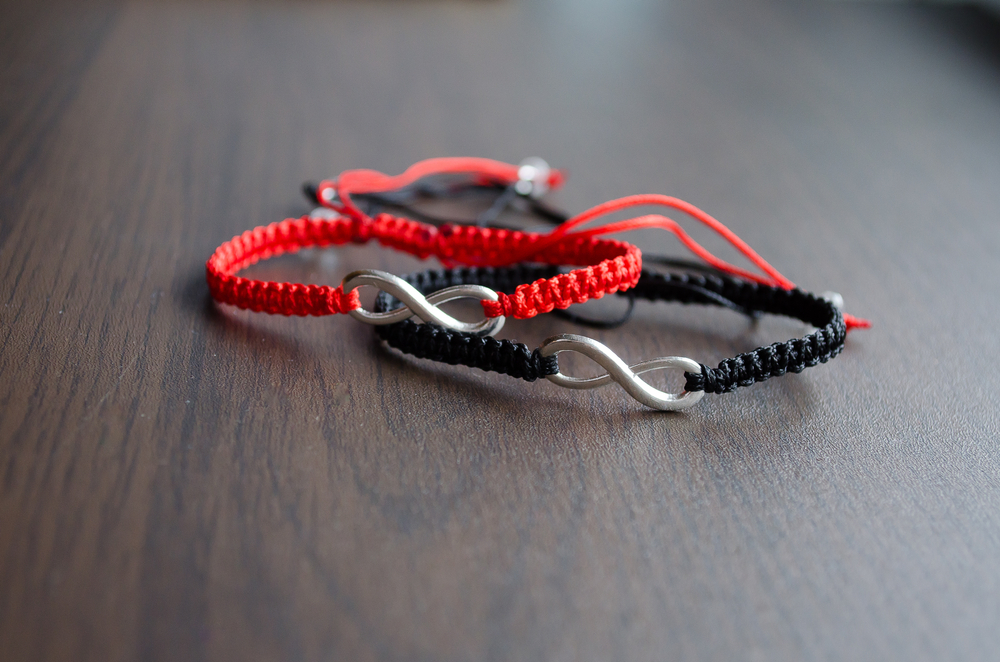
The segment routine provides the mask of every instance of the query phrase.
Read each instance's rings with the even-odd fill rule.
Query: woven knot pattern
[[[421,259],[425,259],[433,255],[440,257],[442,250],[442,239],[437,227],[384,213],[376,216],[371,225],[371,235],[383,246],[411,254]]]
[[[245,232],[220,247],[206,265],[206,276],[212,296],[218,301],[254,311],[275,314],[307,316],[345,313],[361,305],[356,292],[345,295],[341,287],[253,280],[231,275],[259,261],[307,246],[324,246],[342,244],[352,239],[353,230],[348,224],[305,217],[298,219],[290,219]]]
[[[629,294],[646,300],[722,306],[747,315],[770,313],[794,318],[816,327],[815,331],[803,337],[763,347],[722,361],[716,369],[703,365],[699,373],[686,373],[686,390],[724,393],[790,372],[796,373],[835,357],[843,348],[847,329],[840,311],[827,301],[796,289],[788,290],[725,276],[690,274],[664,274],[641,272],[640,278]],[[530,381],[559,370],[556,362],[546,363],[520,342],[501,351],[491,345],[489,351],[484,344],[510,342],[485,339],[427,324],[408,322],[377,328],[377,334],[391,346],[419,357],[509,374]],[[512,268],[435,270],[407,276],[407,280],[425,294],[450,286],[468,283],[484,285],[493,289],[520,289],[519,282],[534,286],[544,282],[558,282],[561,277],[552,266],[524,265]],[[386,293],[379,293],[375,308],[382,312],[400,304]],[[502,294],[499,302],[490,302],[502,308],[515,303],[506,303]]]
[[[345,313],[360,306],[357,293],[343,293],[340,287],[259,281],[235,276],[237,272],[261,260],[310,246],[322,247],[377,240],[381,245],[412,254],[422,259],[435,255],[445,263],[484,264],[510,264],[529,254],[531,260],[547,264],[592,265],[561,276],[521,285],[508,300],[484,303],[487,316],[494,317],[502,315],[526,318],[632,287],[638,279],[641,268],[641,254],[637,248],[624,242],[602,239],[572,239],[535,251],[536,246],[546,235],[468,226],[446,226],[440,229],[427,224],[386,214],[374,217],[321,219],[309,217],[290,219],[245,232],[220,246],[207,262],[207,281],[213,297],[218,301],[258,312],[288,315],[320,315]]]
[[[572,305],[603,297],[605,294],[623,291],[635,286],[640,278],[642,263],[640,250],[624,242],[586,238],[570,240],[541,251],[531,257],[532,261],[552,265],[597,264],[570,272],[518,285],[512,295],[500,295],[497,302],[483,301],[482,306],[487,317],[506,316],[525,319],[557,309],[565,309]]]
[[[456,332],[431,324],[419,324],[406,320],[399,323],[377,328],[379,336],[389,344],[419,358],[429,359],[453,365],[464,365],[509,375],[529,382],[559,371],[556,356],[542,357],[537,349],[532,350],[522,343],[488,337],[479,337]]]
[[[719,301],[704,300],[706,296],[715,296],[739,306],[747,311],[780,315],[797,319],[816,327],[815,331],[803,337],[767,346],[723,360],[716,369],[703,365],[700,373],[686,373],[686,390],[725,393],[790,372],[797,373],[837,356],[843,349],[847,331],[841,312],[828,301],[797,289],[785,289],[722,276],[644,274],[634,292],[635,296],[652,300],[671,300],[689,303],[711,303],[719,306]],[[682,282],[686,288],[678,292],[676,286]]]

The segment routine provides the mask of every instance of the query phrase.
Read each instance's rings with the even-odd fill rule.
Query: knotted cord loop
[[[494,266],[510,264],[510,255],[535,244],[542,235],[525,232],[461,226],[438,227],[386,214],[380,214],[370,221],[338,216],[331,218],[304,217],[286,220],[246,232],[219,247],[206,264],[207,280],[211,294],[218,301],[258,312],[288,315],[321,315],[349,313],[360,305],[356,294],[345,294],[341,287],[252,280],[234,275],[239,271],[261,260],[307,247],[322,247],[375,240],[384,246],[407,252],[423,259],[433,255],[447,264],[472,264]],[[559,277],[558,283],[541,281],[523,285],[514,292],[509,312],[519,318],[526,318],[635,286],[641,270],[641,252],[631,244],[611,239],[583,238],[547,247],[532,255],[532,261],[559,265],[594,264]],[[484,301],[484,312],[491,318],[509,316],[504,308],[490,307],[491,301]]]

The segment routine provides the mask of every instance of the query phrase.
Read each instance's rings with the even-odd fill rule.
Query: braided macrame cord
[[[685,393],[660,403],[659,409],[681,409],[685,394],[726,393],[790,372],[797,373],[837,356],[843,348],[847,330],[841,312],[833,303],[800,290],[761,284],[724,275],[684,274],[665,274],[643,271],[636,287],[628,294],[645,300],[723,306],[745,314],[765,313],[786,316],[814,326],[816,330],[803,337],[762,347],[722,361],[716,368],[696,363],[693,370],[685,372]],[[546,354],[545,347],[561,339],[582,337],[563,335],[548,339],[542,346],[532,350],[520,342],[478,337],[429,324],[418,324],[408,321],[377,328],[376,332],[387,345],[416,357],[505,374],[531,382],[541,378],[563,377],[575,388],[586,382],[599,386],[614,380],[624,386],[635,386],[640,372],[660,359],[630,367],[639,371],[613,372],[600,383],[561,376],[556,354]],[[428,271],[406,276],[406,280],[422,292],[463,284],[476,283],[498,288],[510,288],[520,282],[549,277],[554,267],[522,266],[510,268],[472,268]],[[391,310],[400,304],[384,292],[376,298],[375,309],[379,311]]]
[[[545,192],[562,184],[564,176],[537,158],[517,166],[486,159],[446,158],[421,161],[396,177],[371,170],[354,170],[307,188],[307,193],[333,212],[303,216],[247,231],[220,246],[206,263],[208,285],[215,300],[261,313],[306,316],[347,314],[378,327],[378,333],[388,344],[420,357],[499,372],[530,381],[543,377],[568,388],[592,388],[615,380],[638,401],[658,409],[681,409],[707,393],[722,393],[829,360],[841,350],[846,333],[853,328],[868,328],[870,322],[842,313],[824,300],[804,293],[718,220],[683,200],[661,195],[636,195],[606,202],[569,219],[539,201]],[[818,327],[813,334],[727,359],[714,369],[680,357],[665,357],[629,366],[602,344],[581,336],[560,336],[531,351],[521,343],[491,338],[507,317],[526,319],[601,297],[608,293],[630,296],[629,312],[619,321],[602,324],[611,329],[627,320],[636,298],[724,306],[749,315],[769,313],[794,317]],[[263,259],[307,248],[372,242],[461,269],[429,271],[406,279],[372,270],[350,273],[339,286],[264,281],[238,276],[239,271]],[[704,264],[691,264],[699,273],[666,275],[642,272],[642,256],[637,246],[606,236],[643,228],[667,229]],[[471,224],[422,222],[380,211],[379,205],[410,211],[406,203],[426,191],[443,198],[467,191],[495,194],[494,203]],[[656,205],[683,212],[720,236],[760,270],[759,274],[722,261],[698,243],[674,220],[661,214],[646,214],[632,218],[585,227],[607,214]],[[524,200],[534,214],[549,221],[566,219],[548,233],[488,226],[514,200]],[[575,350],[591,357],[609,372],[603,377],[585,380],[559,374],[557,354]],[[687,390],[679,396],[659,392],[636,377],[639,373],[669,367],[685,369]],[[457,320],[438,309],[441,302],[470,297],[479,299],[486,319],[474,325]],[[374,313],[361,308],[357,287],[371,284],[380,289]],[[582,323],[600,324],[564,314]],[[365,212],[353,198],[364,200]]]
[[[361,306],[356,290],[345,292],[342,286],[309,285],[256,280],[235,276],[237,272],[261,260],[303,248],[336,246],[352,243],[362,244],[374,239],[382,245],[410,253],[422,259],[433,255],[447,264],[511,265],[510,252],[529,253],[534,261],[558,265],[593,264],[589,267],[556,276],[546,282],[523,285],[496,308],[491,308],[487,317],[512,316],[525,319],[634,286],[641,268],[641,254],[636,247],[618,240],[578,238],[532,251],[529,246],[543,236],[538,234],[464,226],[447,226],[441,229],[383,213],[370,221],[362,222],[343,217],[328,219],[307,216],[283,221],[249,231],[220,246],[207,263],[207,279],[212,296],[218,301],[259,312],[287,315],[323,315],[347,313]]]
[[[545,241],[545,234],[462,225],[436,226],[384,213],[369,218],[351,202],[350,193],[368,189],[390,190],[431,174],[467,172],[476,180],[498,181],[515,187],[524,181],[524,168],[483,159],[441,159],[421,163],[395,178],[371,171],[346,171],[337,181],[334,193],[327,181],[319,186],[316,195],[339,213],[333,219],[314,216],[290,219],[248,231],[219,247],[206,264],[208,284],[213,297],[218,301],[259,312],[288,315],[320,315],[349,313],[371,323],[385,323],[359,314],[360,301],[355,288],[336,287],[256,280],[237,276],[237,272],[263,259],[308,247],[322,247],[375,240],[386,247],[407,252],[423,259],[433,256],[447,266],[459,264],[502,266],[525,260],[547,264],[588,265],[543,281],[524,284],[511,293],[489,293],[481,297],[486,319],[513,317],[525,319],[630,288],[636,283],[641,269],[641,254],[637,247],[622,241],[592,237],[571,237],[557,242]],[[543,180],[532,185],[544,189],[562,182],[558,171],[546,171]],[[483,332],[500,328],[498,324],[480,326]],[[468,326],[454,322],[454,329],[464,329]]]

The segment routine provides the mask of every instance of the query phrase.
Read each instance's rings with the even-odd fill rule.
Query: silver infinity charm
[[[374,325],[386,325],[401,321],[415,315],[424,321],[454,330],[481,336],[493,335],[504,326],[505,317],[487,318],[477,323],[466,323],[456,319],[435,307],[450,301],[465,298],[494,301],[498,299],[496,292],[486,287],[478,285],[462,285],[445,288],[426,297],[404,280],[390,273],[371,269],[352,272],[343,279],[342,288],[345,293],[362,286],[371,285],[397,298],[405,306],[388,312],[374,313],[360,308],[350,311],[350,315],[360,321]]]
[[[564,334],[548,338],[539,348],[542,356],[551,356],[564,351],[575,351],[590,358],[607,370],[607,374],[592,378],[574,378],[559,373],[547,376],[548,380],[562,387],[574,389],[590,389],[603,386],[613,381],[617,383],[637,401],[651,408],[664,411],[677,411],[692,406],[704,396],[704,391],[684,391],[679,394],[666,393],[655,388],[638,378],[638,374],[660,369],[679,368],[687,372],[697,373],[701,372],[701,365],[690,358],[682,357],[662,357],[649,360],[630,366],[603,344],[587,337],[571,334]]]

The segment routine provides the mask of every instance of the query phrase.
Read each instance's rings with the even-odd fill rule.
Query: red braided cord
[[[307,217],[290,219],[246,232],[219,247],[206,264],[207,278],[212,295],[217,301],[260,312],[300,316],[345,313],[361,306],[356,290],[345,294],[342,287],[261,281],[234,276],[236,272],[262,259],[312,246],[342,245],[349,242],[364,243],[373,238],[383,245],[424,258],[433,255],[446,264],[501,266],[512,264],[510,255],[532,252],[532,261],[558,265],[590,264],[594,265],[549,279],[518,287],[513,295],[500,294],[500,302],[483,302],[487,316],[511,315],[526,318],[635,286],[641,271],[641,254],[636,247],[621,241],[586,237],[574,238],[534,251],[530,250],[544,235],[515,231],[464,226],[443,226],[440,230],[434,226],[381,213],[373,220],[348,218],[322,219]]]
[[[341,287],[336,287],[254,280],[235,276],[234,273],[261,260],[309,246],[339,245],[351,240],[353,234],[351,224],[323,222],[304,217],[299,219],[291,219],[247,231],[220,246],[206,263],[207,279],[212,296],[218,301],[258,312],[301,316],[345,313],[359,306],[357,292],[345,296]]]

